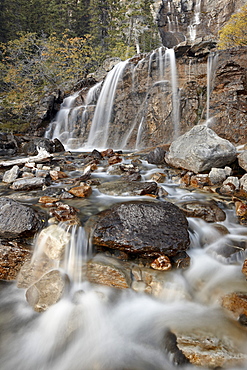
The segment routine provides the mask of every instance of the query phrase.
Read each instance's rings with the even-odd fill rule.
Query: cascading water
[[[201,0],[196,0],[196,1],[194,9],[194,16],[192,21],[189,27],[189,30],[190,40],[193,41],[196,39],[197,27],[201,22],[200,20],[201,8]]]
[[[12,284],[3,287],[0,303],[1,313],[1,343],[0,350],[2,370],[22,369],[29,370],[69,370],[89,370],[93,369],[106,370],[127,369],[152,370],[174,370],[180,368],[169,362],[174,357],[165,334],[171,330],[177,332],[178,340],[183,349],[193,356],[195,347],[190,348],[189,343],[194,339],[188,333],[194,332],[196,347],[205,346],[203,356],[208,356],[219,345],[219,351],[216,356],[234,356],[228,352],[235,349],[243,352],[243,359],[246,360],[244,344],[246,340],[246,332],[220,307],[220,296],[235,291],[247,294],[246,280],[241,271],[241,264],[246,256],[245,249],[239,250],[231,256],[223,256],[221,249],[225,246],[235,246],[239,243],[247,243],[247,228],[237,224],[232,211],[223,208],[227,215],[226,221],[211,224],[193,217],[189,218],[191,246],[188,252],[191,258],[191,267],[185,270],[173,270],[169,272],[163,272],[163,282],[155,296],[129,289],[123,290],[90,284],[77,274],[78,269],[82,271],[82,265],[88,250],[86,239],[82,227],[57,225],[63,235],[61,239],[66,246],[64,262],[58,263],[55,258],[53,268],[62,269],[69,276],[71,282],[63,298],[42,313],[35,313],[25,302],[22,289],[17,290]],[[178,204],[187,199],[201,201],[208,199],[205,194],[180,188],[169,180],[159,184],[168,192],[167,199]],[[110,196],[106,198],[96,192],[88,200],[95,207],[98,201],[100,210],[105,203],[129,200],[129,196],[122,197]],[[145,180],[149,178],[154,172],[161,169],[142,161]],[[37,238],[35,257],[43,253],[47,239]],[[223,235],[215,229],[217,224],[220,229],[227,228],[228,234]],[[112,180],[106,172],[100,173],[108,181]],[[196,369],[196,366],[185,365],[183,369]],[[147,268],[143,268],[143,280],[147,273]],[[54,232],[51,228],[51,234],[44,235],[54,237]],[[98,256],[99,260],[105,262],[104,257]],[[145,285],[144,281],[139,282],[140,286]],[[142,199],[138,195],[134,199]]]
[[[116,89],[120,79],[128,61],[127,59],[126,61],[118,63],[108,74],[105,81],[98,100],[90,130],[88,138],[86,145],[87,148],[94,148],[92,147],[101,148],[106,148],[107,146],[109,126],[111,121],[111,118],[115,95]]]
[[[213,53],[208,56],[207,65],[207,97],[206,116],[206,124],[209,124],[210,120],[210,97],[213,86],[213,82],[214,74],[216,68],[218,55],[216,54],[218,53]]]

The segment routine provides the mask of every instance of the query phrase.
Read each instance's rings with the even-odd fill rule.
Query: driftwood
[[[5,161],[1,161],[0,164],[1,167],[6,167],[15,165],[28,163],[33,162],[42,162],[46,160],[49,160],[53,155],[48,152],[43,148],[41,148],[37,147],[38,153],[36,156],[33,156],[22,158],[11,160]]]

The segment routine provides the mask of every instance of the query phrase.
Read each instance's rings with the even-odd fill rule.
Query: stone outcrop
[[[199,37],[208,36],[217,38],[219,30],[223,27],[230,18],[232,14],[237,12],[239,8],[245,4],[245,0],[221,0],[217,1],[209,0],[175,0],[167,1],[163,0],[157,16],[159,30],[162,38],[163,45],[170,48],[187,39],[192,40]]]

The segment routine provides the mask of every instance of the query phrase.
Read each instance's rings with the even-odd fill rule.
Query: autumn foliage
[[[247,46],[247,5],[244,5],[240,10],[240,11],[231,16],[230,20],[229,21],[219,32],[219,41],[218,45],[219,49],[225,49],[240,46]]]

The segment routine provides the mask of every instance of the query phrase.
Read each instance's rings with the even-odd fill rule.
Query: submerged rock
[[[103,193],[109,195],[121,195],[132,196],[139,195],[152,194],[156,194],[158,188],[156,182],[141,182],[123,181],[119,181],[105,182],[98,187],[98,190]]]
[[[116,204],[110,208],[98,214],[95,219],[90,221],[94,223],[93,228],[93,244],[97,247],[104,247],[112,249],[120,250],[132,255],[136,255],[158,257],[162,255],[172,256],[188,248],[189,244],[188,224],[185,216],[176,205],[168,202],[136,201]]]
[[[214,131],[203,125],[199,125],[194,127],[188,132],[181,136],[171,144],[169,151],[166,154],[166,162],[172,166],[186,169],[197,173],[209,170],[214,167],[221,167],[232,163],[236,158],[236,147],[228,141],[219,137]]]
[[[225,212],[214,202],[204,202],[190,201],[188,202],[183,202],[178,204],[178,205],[183,211],[186,215],[188,217],[198,217],[208,222],[211,222],[224,221],[226,217]]]
[[[23,247],[16,243],[1,242],[0,245],[0,279],[5,280],[15,280],[17,276],[20,269],[25,262],[31,259],[31,251],[27,248],[25,246]]]

